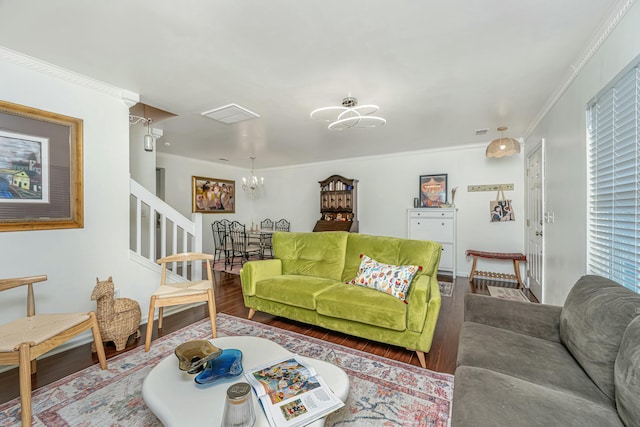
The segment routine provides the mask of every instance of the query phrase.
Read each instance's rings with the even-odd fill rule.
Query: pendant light
[[[151,133],[151,127],[152,119],[148,118],[150,119],[147,119],[148,133],[144,135],[144,150],[148,152],[152,152],[154,148],[154,138],[152,134]]]
[[[500,138],[494,140],[487,146],[486,153],[486,157],[494,157],[498,158],[506,156],[510,156],[520,152],[520,143],[516,139],[512,138],[504,138],[503,135],[504,131],[508,129],[505,125],[502,127],[498,127],[497,131],[501,132]]]

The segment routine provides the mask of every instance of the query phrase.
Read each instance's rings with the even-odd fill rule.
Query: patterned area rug
[[[526,302],[531,302],[520,289],[508,288],[499,287],[493,286],[487,286],[488,291],[490,296],[502,299]]]
[[[328,416],[325,426],[400,426],[443,427],[448,426],[453,390],[453,376],[394,361],[292,332],[223,314],[217,314],[217,325],[219,336],[249,335],[263,337],[274,341],[295,353],[327,361],[343,368],[350,378],[350,392],[345,407]],[[149,353],[145,353],[142,346],[108,360],[108,369],[103,371],[96,365],[41,388],[33,393],[34,426],[56,427],[61,426],[161,426],[160,422],[147,408],[142,399],[141,390],[144,377],[159,361],[172,354],[177,345],[188,340],[211,338],[209,319],[204,320],[154,341]],[[20,404],[17,398],[0,406],[0,426],[20,425]]]
[[[450,297],[453,295],[454,287],[454,283],[452,282],[440,281],[438,282],[441,295],[441,296],[446,297]]]

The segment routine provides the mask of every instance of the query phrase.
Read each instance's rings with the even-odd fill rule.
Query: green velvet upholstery
[[[334,318],[339,318],[382,327],[399,331],[405,331],[407,322],[405,303],[397,298],[373,289],[356,286],[347,286],[337,285],[317,296],[317,313]],[[384,310],[379,309],[384,306]]]
[[[422,274],[432,276],[436,273],[440,258],[437,251],[441,251],[441,244],[434,242],[413,240],[389,237],[374,236],[354,233],[347,238],[346,257],[341,280],[345,282],[356,277],[360,263],[360,254],[364,254],[381,263],[395,265],[415,265],[422,266],[422,270],[418,272],[418,276]]]
[[[476,426],[613,426],[640,427],[640,296],[616,283],[598,276],[583,276],[575,284],[562,307],[502,300],[475,294],[466,294],[464,320],[459,342],[452,413],[452,427]]]
[[[260,281],[255,294],[257,297],[271,301],[275,301],[280,302],[297,307],[316,310],[316,300],[319,295],[324,295],[327,290],[336,286],[336,280],[319,277],[291,275],[274,277]]]
[[[261,311],[363,338],[399,346],[425,353],[430,350],[441,304],[437,275],[442,245],[434,242],[375,236],[343,232],[324,232],[319,233],[274,233],[273,240],[274,259],[246,262],[240,272],[245,306],[256,311]],[[408,292],[406,302],[377,290],[345,284],[346,278],[351,279],[356,275],[362,252],[381,262],[397,265],[420,265],[424,268],[414,278]]]
[[[275,232],[272,241],[274,257],[282,260],[282,275],[300,275],[322,277],[336,280],[340,279],[345,260],[345,255],[348,233],[342,232],[306,233],[284,232]]]

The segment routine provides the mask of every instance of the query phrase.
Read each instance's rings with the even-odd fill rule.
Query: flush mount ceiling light
[[[322,107],[312,111],[309,115],[312,119],[329,122],[328,129],[335,130],[342,130],[352,128],[362,128],[382,126],[386,123],[385,119],[377,116],[373,116],[380,108],[376,105],[358,105],[357,99],[353,97],[347,97],[343,99],[341,106],[336,106]]]
[[[510,156],[520,152],[520,143],[516,139],[512,138],[504,138],[503,135],[504,131],[508,129],[506,126],[497,128],[497,129],[501,134],[500,138],[493,140],[488,146],[486,150],[486,157],[496,157],[498,158],[506,156]]]

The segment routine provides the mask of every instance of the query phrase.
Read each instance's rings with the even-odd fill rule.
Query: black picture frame
[[[420,175],[419,180],[419,202],[420,208],[438,208],[448,203],[447,197],[448,191],[448,174],[432,174],[428,175]]]

